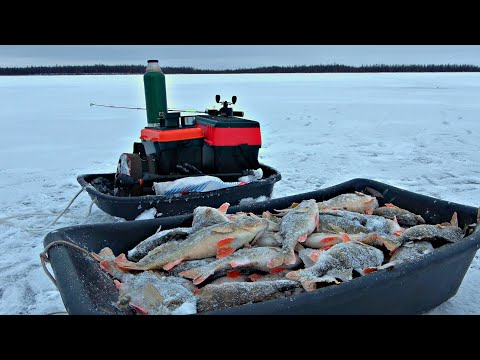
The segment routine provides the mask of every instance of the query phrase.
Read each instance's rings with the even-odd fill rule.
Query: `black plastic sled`
[[[341,314],[420,314],[438,306],[455,295],[480,245],[480,227],[478,224],[473,233],[459,242],[438,248],[418,261],[398,265],[395,269],[376,272],[338,285],[329,286],[287,298],[244,305],[238,307],[207,312],[202,314]],[[49,257],[63,302],[69,314],[121,314],[114,304],[118,298],[118,292],[111,277],[101,270],[97,262],[75,249],[61,245],[50,248]],[[228,212],[249,211],[259,214],[263,211],[286,208],[294,202],[299,202],[305,199],[325,200],[340,194],[372,188],[380,192],[384,198],[377,197],[381,206],[391,202],[422,216],[430,224],[450,221],[453,212],[457,211],[460,228],[477,222],[477,208],[445,201],[407,191],[379,182],[366,179],[354,179],[325,189],[243,206],[231,207]],[[107,245],[117,254],[124,253],[155,232],[160,225],[165,229],[191,225],[192,215],[184,215],[176,217],[120,223],[100,224],[70,227],[51,232],[44,239],[45,246],[56,240],[66,240],[91,251],[98,252]]]
[[[238,205],[242,199],[251,198],[255,199],[262,196],[270,198],[275,183],[281,180],[281,174],[275,169],[266,165],[260,164],[264,175],[261,180],[240,186],[228,188],[202,193],[193,193],[176,197],[172,196],[149,195],[125,197],[114,196],[107,191],[113,192],[114,173],[106,174],[94,174],[80,175],[77,179],[81,186],[85,186],[89,195],[97,206],[102,210],[110,215],[130,220],[134,220],[138,215],[151,208],[155,207],[162,217],[168,217],[192,213],[195,208],[201,206],[220,207],[224,202],[228,202],[232,205]],[[101,178],[105,179],[107,183],[111,184],[111,189],[105,185],[103,192],[98,189],[91,184],[96,178]],[[180,178],[183,176],[165,175],[160,177],[166,181],[172,181]],[[237,181],[236,177],[219,176],[224,181]]]

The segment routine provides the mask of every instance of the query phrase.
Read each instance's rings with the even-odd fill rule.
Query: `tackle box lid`
[[[235,117],[214,116],[208,115],[196,115],[196,121],[198,124],[212,126],[210,127],[225,128],[259,128],[260,126],[259,122],[251,120]]]
[[[198,128],[184,128],[169,130],[162,130],[151,128],[145,128],[141,130],[141,134],[140,139],[148,141],[157,142],[169,142],[186,140],[199,139],[203,138],[204,136],[202,129]]]

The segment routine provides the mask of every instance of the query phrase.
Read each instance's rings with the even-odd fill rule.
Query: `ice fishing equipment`
[[[258,122],[242,118],[245,113],[233,110],[232,106],[237,103],[237,96],[233,96],[231,101],[222,100],[220,95],[216,95],[215,102],[222,105],[220,109],[208,109],[202,112],[188,110],[198,114],[181,116],[182,110],[168,110],[165,77],[157,60],[149,60],[143,77],[146,104],[147,126],[141,130],[140,141],[133,144],[133,153],[125,153],[120,156],[114,183],[114,196],[135,196],[144,194],[144,180],[159,175],[228,175],[237,174],[237,177],[244,176],[246,171],[260,168],[258,153],[261,146],[260,126]],[[89,104],[97,106],[116,107],[109,105]],[[152,186],[151,181],[147,186]]]

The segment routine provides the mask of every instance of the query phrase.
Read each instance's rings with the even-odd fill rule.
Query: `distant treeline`
[[[438,65],[392,65],[380,64],[364,66],[353,66],[334,64],[328,65],[274,66],[251,68],[230,69],[222,70],[200,69],[189,67],[163,67],[162,70],[165,74],[237,74],[260,73],[368,73],[391,72],[480,72],[480,67],[473,65],[456,65],[452,64]],[[144,74],[146,67],[143,65],[100,65],[60,66],[10,67],[0,67],[0,75],[90,75],[113,74]]]

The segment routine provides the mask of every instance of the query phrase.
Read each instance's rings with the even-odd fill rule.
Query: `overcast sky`
[[[70,65],[99,64],[145,64],[148,59],[159,59],[161,66],[191,66],[201,68],[214,68],[218,69],[275,65],[307,65],[336,63],[350,65],[365,65],[382,63],[389,64],[467,64],[480,65],[480,46],[476,45],[344,45],[183,45],[111,45],[107,46],[97,45],[0,45],[0,66]]]

